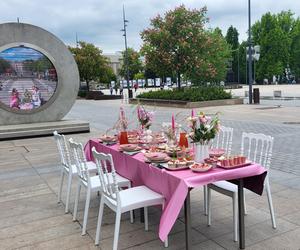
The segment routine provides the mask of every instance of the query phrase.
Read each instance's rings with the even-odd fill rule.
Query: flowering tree
[[[188,78],[192,79],[196,82],[209,80],[210,81],[219,80],[225,77],[227,59],[229,56],[229,49],[227,43],[220,33],[213,30],[205,30],[205,24],[209,21],[206,17],[206,8],[188,10],[183,4],[173,10],[166,12],[163,18],[159,15],[151,20],[151,27],[141,32],[141,37],[144,42],[141,51],[145,55],[145,59],[147,66],[160,75],[164,75],[172,73],[176,73],[178,80],[178,86],[180,89],[180,84],[181,76],[184,75]]]

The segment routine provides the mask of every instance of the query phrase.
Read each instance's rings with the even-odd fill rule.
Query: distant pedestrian
[[[135,92],[136,92],[138,88],[138,84],[136,82],[134,85]]]
[[[113,95],[113,87],[114,86],[110,85],[110,94]]]
[[[120,87],[120,94],[122,97],[123,93],[123,84],[121,82]]]
[[[117,96],[118,93],[118,86],[116,84],[114,88],[115,88],[115,92]]]

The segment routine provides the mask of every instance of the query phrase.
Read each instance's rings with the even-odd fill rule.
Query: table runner
[[[159,228],[159,236],[162,241],[166,239],[174,224],[183,205],[189,189],[201,186],[218,181],[225,180],[233,180],[242,178],[246,179],[245,187],[260,195],[262,195],[264,179],[267,172],[263,167],[257,164],[254,164],[240,168],[232,169],[227,169],[215,168],[207,172],[201,173],[195,173],[188,169],[179,171],[170,171],[165,169],[161,169],[144,162],[144,157],[142,153],[131,156],[118,151],[119,145],[107,146],[100,143],[98,139],[89,140],[85,147],[85,153],[87,160],[94,160],[92,154],[91,150],[94,146],[97,151],[112,155],[116,171],[121,175],[132,181],[132,186],[136,186],[145,185],[154,191],[163,195],[166,200],[166,204],[161,216]]]

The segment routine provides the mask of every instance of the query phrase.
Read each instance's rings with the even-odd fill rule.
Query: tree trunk
[[[90,81],[86,80],[87,90],[89,93],[90,89],[89,82]]]
[[[181,82],[180,73],[181,72],[177,71],[177,77],[178,85],[178,89],[182,88],[181,87]]]

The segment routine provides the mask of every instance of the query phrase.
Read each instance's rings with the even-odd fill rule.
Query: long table
[[[194,188],[218,181],[229,180],[238,185],[238,199],[239,221],[239,242],[241,250],[245,248],[244,213],[243,205],[244,187],[260,195],[262,194],[264,180],[267,172],[263,167],[257,164],[253,164],[241,168],[227,169],[215,168],[207,172],[201,173],[196,173],[189,170],[171,171],[159,168],[145,162],[143,154],[139,153],[132,156],[118,151],[119,145],[117,144],[110,146],[105,145],[101,143],[96,139],[91,139],[85,146],[85,153],[87,160],[94,160],[91,151],[94,146],[97,151],[112,155],[116,171],[121,175],[132,181],[132,186],[136,186],[145,185],[154,191],[163,195],[166,200],[166,204],[160,219],[159,230],[159,238],[163,241],[166,239],[174,224],[179,214],[182,207],[184,206],[185,217],[186,249],[189,249],[191,245],[190,232],[191,227],[190,218],[190,191]]]

